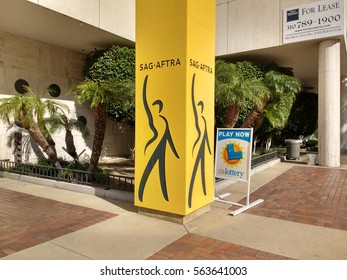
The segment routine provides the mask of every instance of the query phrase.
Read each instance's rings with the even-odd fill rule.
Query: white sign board
[[[232,179],[240,181],[249,181],[250,176],[251,160],[252,132],[252,128],[238,128],[226,129],[218,128],[216,138],[216,142],[215,177],[220,178],[228,179]]]
[[[283,44],[309,40],[323,38],[327,37],[344,35],[344,0],[326,0],[303,5],[283,10]]]

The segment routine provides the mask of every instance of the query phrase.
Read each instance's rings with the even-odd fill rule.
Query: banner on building
[[[298,6],[286,9],[283,12],[283,44],[291,43],[328,37],[344,35],[345,30],[344,21],[344,0],[327,0]]]

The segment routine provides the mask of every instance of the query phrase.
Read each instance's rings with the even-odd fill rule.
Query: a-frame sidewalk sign
[[[223,199],[223,198],[231,194],[228,193],[217,196],[215,194],[215,201],[217,201],[241,207],[229,214],[234,216],[251,208],[263,202],[263,199],[259,199],[251,203],[250,204],[251,164],[252,144],[253,132],[253,128],[217,128],[216,140],[215,163],[215,177],[229,180],[233,180],[247,182],[247,186],[246,205]]]

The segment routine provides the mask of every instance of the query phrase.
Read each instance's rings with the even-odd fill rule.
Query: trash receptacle
[[[310,152],[312,153],[307,153],[308,159],[309,159],[308,164],[311,165],[317,165],[317,153]]]
[[[300,145],[302,144],[302,140],[294,139],[287,139],[285,140],[286,146],[287,154],[286,158],[289,159],[299,159],[300,155]]]

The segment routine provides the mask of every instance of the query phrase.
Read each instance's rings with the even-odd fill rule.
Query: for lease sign
[[[283,44],[322,38],[343,35],[344,31],[344,0],[326,0],[291,8],[283,10]]]

